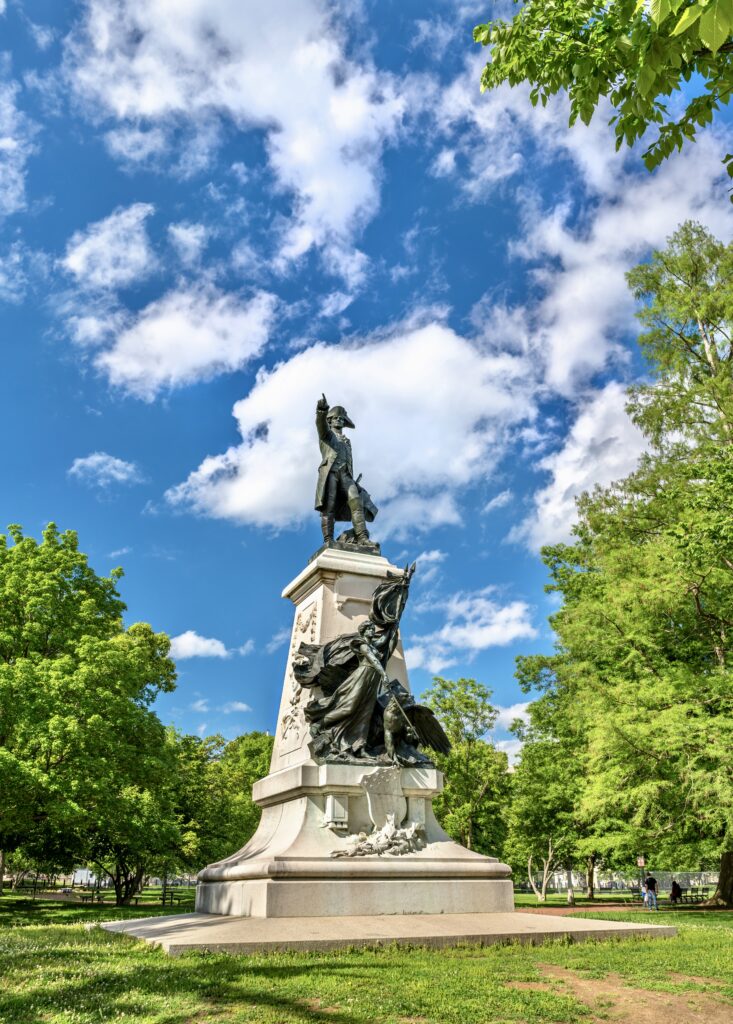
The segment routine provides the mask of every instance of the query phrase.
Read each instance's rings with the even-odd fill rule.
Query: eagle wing
[[[429,747],[439,753],[448,754],[451,750],[451,743],[443,728],[431,710],[424,706],[416,704],[405,708],[405,712],[418,737],[420,744]]]

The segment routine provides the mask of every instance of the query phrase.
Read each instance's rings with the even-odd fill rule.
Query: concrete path
[[[197,913],[101,923],[103,929],[136,937],[163,948],[171,956],[194,950],[233,953],[255,953],[280,950],[328,950],[358,946],[373,946],[396,943],[439,947],[464,943],[487,945],[512,941],[535,944],[568,936],[575,941],[614,939],[634,936],[667,937],[676,935],[675,927],[515,913],[286,918],[239,918]]]

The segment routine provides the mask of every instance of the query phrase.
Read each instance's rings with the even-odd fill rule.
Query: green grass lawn
[[[684,1006],[700,1005],[709,1021],[733,1020],[733,914],[690,910],[659,914],[657,919],[679,926],[678,938],[659,940],[637,939],[576,945],[559,943],[536,947],[464,947],[436,951],[394,948],[311,954],[273,954],[254,957],[200,954],[172,958],[132,938],[83,927],[85,923],[117,917],[143,916],[141,908],[114,908],[24,900],[6,895],[0,899],[0,1024],[88,1024],[111,1021],[134,1021],[143,1024],[229,1024],[236,1022],[296,1024],[488,1024],[492,1022],[588,1022],[608,1016],[609,998],[601,989],[597,1000],[577,996],[574,979],[602,986],[608,977],[624,988],[636,1006],[661,994],[677,1006],[677,1012],[664,1011],[658,1020],[684,1024]],[[603,918],[648,922],[652,915],[641,912],[604,912]],[[635,1020],[614,1015],[612,1020]]]

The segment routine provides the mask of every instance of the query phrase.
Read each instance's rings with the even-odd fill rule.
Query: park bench
[[[690,903],[700,903],[706,901],[709,897],[709,887],[689,887],[682,889],[681,894],[679,898],[679,902]]]
[[[180,893],[170,890],[169,890],[161,895],[161,901],[162,905],[171,905],[178,904],[185,901],[189,898],[187,894]]]

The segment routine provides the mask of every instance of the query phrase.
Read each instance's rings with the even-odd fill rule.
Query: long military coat
[[[337,453],[333,432],[328,424],[327,411],[318,409],[316,413],[316,422],[322,459],[319,467],[315,499],[315,508],[318,512],[324,509],[328,476],[337,458]],[[339,490],[334,511],[335,519],[340,522],[351,522],[351,512],[348,505],[347,496]],[[356,481],[362,500],[366,520],[370,522],[374,520],[378,510],[372,501],[367,491]],[[347,469],[353,478],[353,466],[350,458]]]

